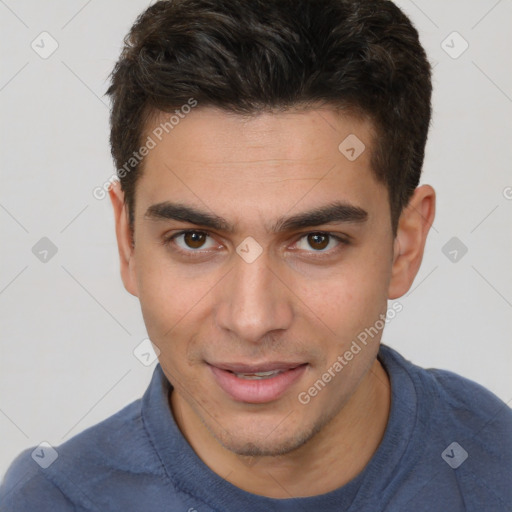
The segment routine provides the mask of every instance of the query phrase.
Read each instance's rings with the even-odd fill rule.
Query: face
[[[139,298],[149,337],[160,350],[159,361],[173,387],[172,408],[202,425],[226,448],[240,454],[284,454],[300,446],[340,413],[374,364],[381,332],[369,339],[349,361],[343,357],[361,333],[377,323],[386,310],[393,262],[393,240],[386,187],[375,179],[370,166],[372,128],[369,123],[327,109],[299,110],[245,117],[209,108],[196,108],[167,133],[146,156],[143,173],[137,185],[134,229],[136,246],[127,257],[122,276],[128,290]],[[360,146],[353,151],[340,143],[353,133],[366,147],[356,159]],[[331,377],[326,385],[317,385],[327,371]],[[147,134],[163,119],[155,119]]]

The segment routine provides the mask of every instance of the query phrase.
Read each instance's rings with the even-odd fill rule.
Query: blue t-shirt
[[[446,371],[422,369],[408,362],[394,350],[382,345],[378,357],[390,377],[392,396],[390,415],[383,439],[374,455],[362,472],[347,484],[329,493],[306,498],[271,499],[248,493],[227,482],[208,468],[194,452],[177,427],[168,404],[168,394],[171,388],[160,367],[156,367],[152,380],[144,396],[108,419],[86,430],[60,446],[32,448],[21,453],[11,466],[0,488],[0,511],[5,512],[117,511],[170,512],[245,512],[413,511],[455,512],[459,511],[500,512],[512,510],[512,410],[495,396],[478,384]]]

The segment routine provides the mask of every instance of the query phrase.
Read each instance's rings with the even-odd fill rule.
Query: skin
[[[331,491],[350,481],[366,466],[383,438],[390,409],[390,384],[386,373],[377,359],[381,331],[305,406],[298,399],[299,393],[308,390],[366,328],[372,326],[387,309],[387,300],[400,297],[409,289],[420,266],[427,234],[434,218],[435,194],[431,186],[419,186],[400,218],[397,234],[393,237],[386,186],[375,179],[371,166],[372,124],[325,107],[243,116],[199,105],[148,153],[136,191],[133,247],[123,193],[118,183],[109,190],[115,216],[122,279],[127,290],[139,299],[149,337],[160,350],[159,361],[174,390],[168,399],[178,426],[199,457],[218,475],[246,491],[275,498],[311,496]],[[264,361],[289,361],[307,363],[306,370],[279,399],[263,404],[236,402],[217,385],[208,363],[230,362],[257,363]],[[366,221],[329,223],[285,232],[271,231],[276,220],[327,205],[337,200],[366,210]],[[188,205],[226,219],[234,231],[213,230],[185,221],[150,218],[144,215],[151,205],[167,201]],[[349,134],[355,134],[367,147],[355,161],[349,161],[337,148]],[[235,250],[250,235],[262,247],[262,254],[249,264]],[[185,229],[207,232],[208,236],[190,247],[190,236],[177,238],[165,245],[165,238]],[[327,232],[350,241],[347,245],[327,237],[328,246],[309,242],[308,233]],[[163,119],[155,116],[147,128],[146,136]]]

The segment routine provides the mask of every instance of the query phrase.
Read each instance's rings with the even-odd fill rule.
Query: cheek
[[[191,288],[185,285],[185,281],[173,266],[163,247],[146,237],[142,233],[137,240],[135,255],[136,267],[136,277],[140,303],[146,325],[149,329],[153,329],[157,335],[161,336],[163,330],[169,330],[189,308],[187,295]]]
[[[340,266],[339,270],[331,270],[328,276],[315,280],[316,284],[313,288],[310,282],[305,282],[303,290],[304,303],[310,311],[309,316],[318,317],[317,321],[326,330],[339,336],[340,343],[346,343],[348,339],[356,335],[361,331],[373,324],[382,312],[386,310],[388,284],[390,273],[389,265],[380,258],[364,258],[362,255],[349,264]]]
[[[164,339],[168,338],[179,325],[180,321],[191,309],[194,303],[193,290],[177,272],[173,272],[158,254],[152,254],[148,251],[141,251],[137,256],[137,282],[142,313],[150,339],[160,347]]]
[[[198,359],[195,348],[199,339],[211,323],[212,294],[220,281],[215,271],[199,275],[188,272],[181,267],[171,263],[164,251],[156,250],[141,251],[137,256],[138,260],[137,280],[142,314],[149,337],[159,349],[161,363],[178,372],[178,366],[182,366],[178,373],[185,371],[185,366],[197,363]]]
[[[193,326],[198,324],[193,315],[198,313],[198,300],[182,280],[165,275],[160,272],[148,270],[140,276],[139,296],[143,318],[149,338],[160,349],[159,361],[167,377],[176,388],[187,387],[181,385],[186,382],[190,385],[194,374],[191,370],[192,362],[189,354],[194,335]]]

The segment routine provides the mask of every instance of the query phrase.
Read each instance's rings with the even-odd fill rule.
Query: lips
[[[240,373],[232,372],[239,378],[247,379],[252,380],[258,380],[270,378],[275,376],[287,370],[272,370],[270,371],[253,372],[249,372]]]
[[[224,392],[236,401],[250,403],[265,403],[275,401],[285,393],[305,372],[307,364],[298,362],[269,362],[256,365],[217,363],[209,365],[216,382]]]
[[[304,364],[300,362],[266,362],[255,365],[252,365],[240,363],[211,363],[211,366],[214,366],[220,369],[230,371],[234,373],[255,373],[262,372],[283,370],[283,371],[295,368]]]

